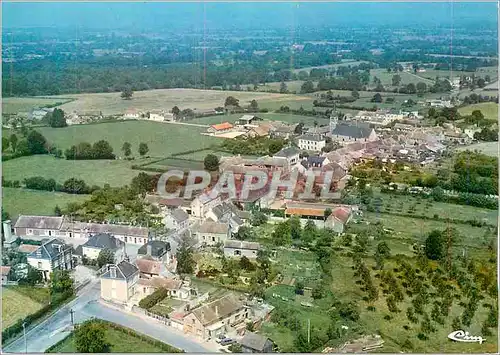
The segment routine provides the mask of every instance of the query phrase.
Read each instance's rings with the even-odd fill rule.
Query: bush
[[[139,306],[144,309],[148,310],[154,306],[168,296],[168,290],[164,288],[159,288],[150,295],[149,295],[144,298],[139,302]]]

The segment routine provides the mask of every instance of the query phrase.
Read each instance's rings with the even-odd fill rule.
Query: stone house
[[[124,260],[116,264],[111,264],[106,266],[106,271],[102,274],[100,279],[101,283],[101,298],[107,301],[117,303],[127,303],[130,298],[134,296],[136,285],[139,279],[139,269],[134,265]]]
[[[230,238],[229,227],[228,223],[222,223],[205,220],[199,227],[196,233],[197,237],[199,243],[211,246],[215,245],[219,243],[223,243]]]
[[[174,230],[180,230],[188,227],[189,225],[189,215],[183,210],[179,208],[176,208],[164,217],[163,222],[166,228]]]
[[[256,258],[257,256],[258,250],[260,250],[260,244],[255,242],[249,242],[234,240],[226,240],[224,243],[224,255],[228,257],[240,257],[245,256],[248,258]]]
[[[41,271],[44,280],[50,280],[50,273],[57,269],[62,270],[70,270],[74,267],[72,251],[74,249],[69,245],[66,244],[62,241],[55,238],[47,241],[34,251],[27,256],[27,261],[29,265]]]
[[[298,137],[298,144],[299,148],[303,150],[316,151],[320,151],[326,146],[326,142],[325,138],[320,136],[320,135],[309,134],[305,134]]]

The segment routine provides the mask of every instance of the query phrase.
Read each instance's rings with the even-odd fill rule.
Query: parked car
[[[231,345],[231,344],[235,343],[235,340],[229,338],[225,338],[220,341],[220,345],[225,346]]]
[[[219,343],[223,340],[227,338],[226,337],[224,334],[221,334],[217,335],[216,339],[215,339],[217,343]]]

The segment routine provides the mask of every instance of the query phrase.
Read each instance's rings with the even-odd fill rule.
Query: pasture
[[[498,157],[499,155],[499,147],[498,142],[482,142],[484,143],[479,143],[462,147],[456,148],[460,151],[463,151],[468,150],[473,151],[477,150],[484,154],[494,157]]]
[[[369,63],[366,61],[362,61],[346,60],[340,63],[326,65],[307,67],[291,70],[295,73],[300,73],[298,72],[304,71],[308,73],[313,69],[329,69],[327,70],[335,69],[341,66],[356,66],[363,63]]]
[[[9,114],[26,113],[34,109],[45,107],[49,105],[63,104],[73,100],[67,96],[61,97],[63,96],[55,98],[51,97],[10,97],[2,98],[2,114]]]
[[[24,318],[29,315],[34,313],[43,307],[48,302],[49,296],[48,289],[42,288],[23,287],[13,286],[6,287],[2,286],[2,330],[3,330],[14,324],[19,320]]]
[[[371,81],[370,85],[374,86],[373,83],[373,78],[376,77],[381,80],[382,85],[386,87],[393,87],[392,80],[393,76],[397,74],[401,77],[401,82],[400,86],[405,85],[412,83],[416,85],[419,82],[423,82],[428,85],[432,85],[434,81],[427,78],[419,76],[409,72],[389,72],[385,69],[370,69],[370,77]]]
[[[80,203],[87,199],[89,195],[75,195],[58,192],[41,191],[24,189],[3,187],[2,190],[2,207],[11,217],[15,217],[21,214],[28,215],[53,215],[56,205],[63,209],[68,203],[75,202]]]
[[[116,115],[123,114],[128,109],[136,109],[142,111],[150,111],[155,109],[170,110],[177,105],[181,110],[189,108],[195,110],[213,109],[220,106],[224,106],[224,101],[228,96],[232,96],[240,100],[240,105],[244,106],[249,104],[251,100],[255,99],[259,102],[275,102],[299,100],[302,98],[292,95],[287,95],[271,93],[257,92],[210,90],[184,89],[159,89],[157,90],[135,91],[131,100],[123,100],[120,96],[120,92],[110,93],[80,94],[68,95],[63,96],[75,99],[74,101],[65,104],[60,107],[65,111],[70,112],[76,111],[78,112],[94,110],[101,111],[105,115]],[[54,96],[53,98],[57,100],[59,96]]]
[[[461,115],[470,115],[473,111],[477,110],[481,111],[485,118],[493,121],[497,121],[499,116],[498,115],[499,104],[492,102],[484,102],[482,103],[474,104],[462,107],[458,110]]]
[[[39,176],[46,178],[53,178],[57,182],[62,183],[68,179],[73,177],[85,180],[88,185],[97,185],[102,187],[105,183],[111,186],[117,187],[129,184],[132,178],[138,175],[139,171],[130,169],[132,164],[140,164],[142,160],[131,161],[117,160],[72,160],[58,159],[52,156],[44,155],[22,157],[7,161],[3,163],[3,175],[6,180],[17,180],[21,181],[25,178]]]

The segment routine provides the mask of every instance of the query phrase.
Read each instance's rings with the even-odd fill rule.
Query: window
[[[31,230],[30,228],[28,231],[28,234],[32,234],[33,232],[32,228]]]
[[[195,324],[195,319],[193,319],[192,322],[192,324]]]
[[[134,243],[137,243],[137,238],[134,238]]]
[[[212,241],[215,242],[216,241],[216,237],[212,237]]]
[[[49,236],[52,236],[52,231],[49,230],[48,233]]]
[[[72,233],[70,231],[69,235],[70,239],[72,237]]]
[[[38,268],[41,269],[42,267],[42,262],[38,262]]]
[[[234,255],[239,255],[237,256],[241,255],[241,251],[239,250],[235,250],[234,253]]]

